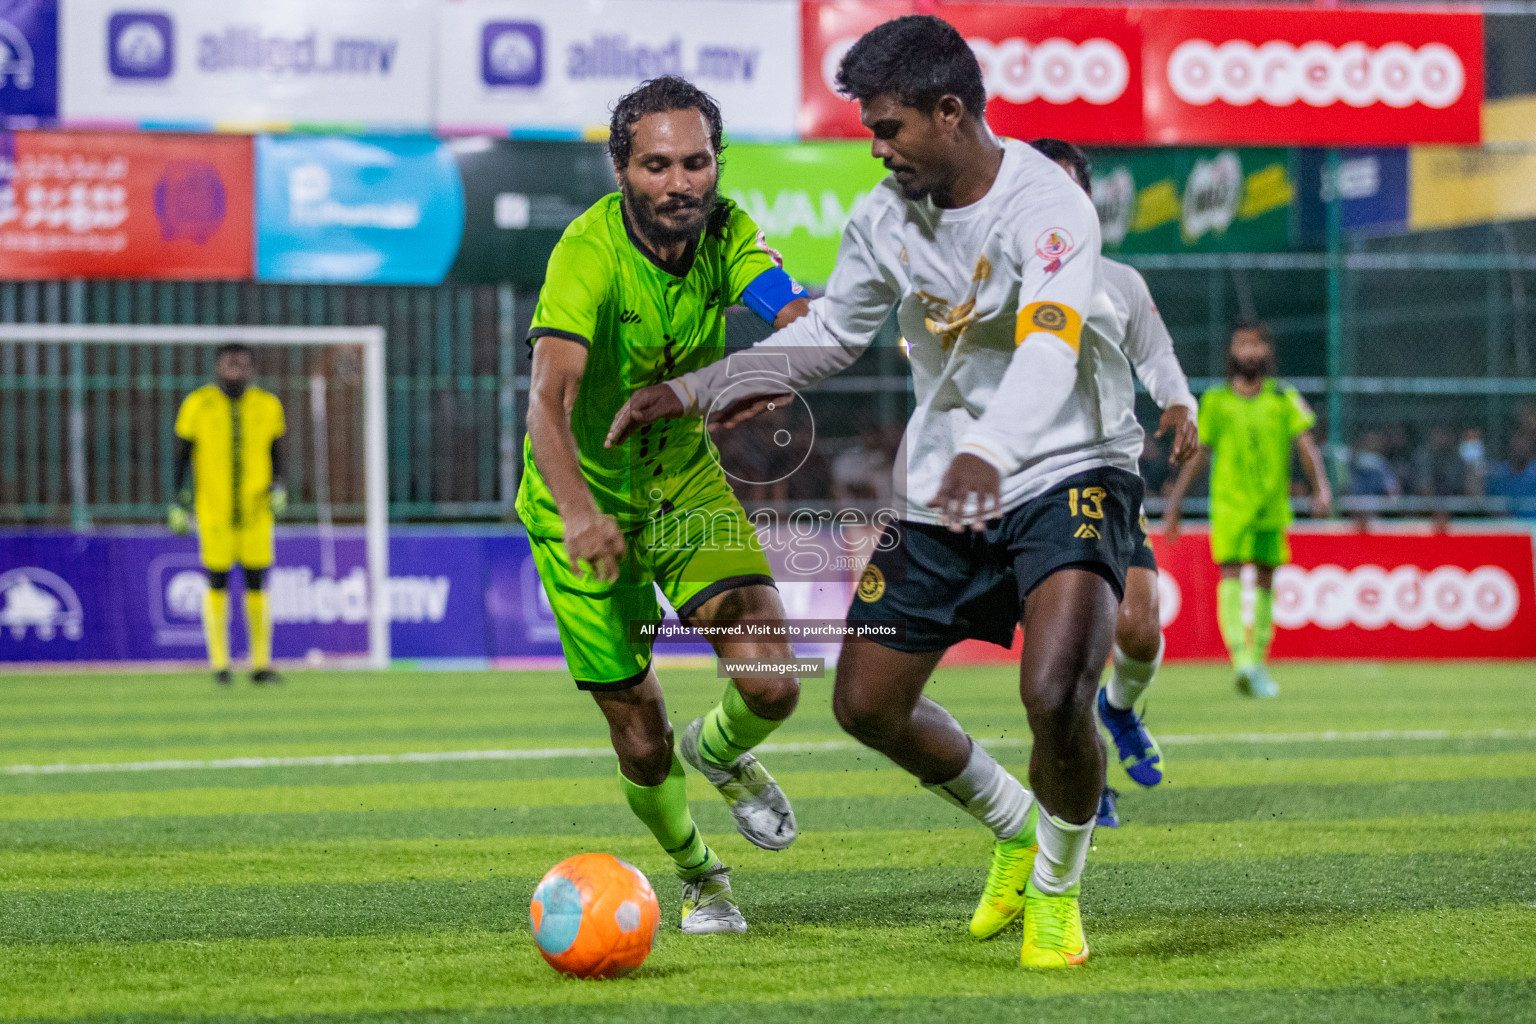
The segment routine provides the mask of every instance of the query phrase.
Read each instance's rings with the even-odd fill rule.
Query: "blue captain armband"
[[[758,275],[742,292],[741,301],[754,313],[771,325],[784,307],[794,300],[805,296],[805,289],[797,283],[781,267],[774,267]]]

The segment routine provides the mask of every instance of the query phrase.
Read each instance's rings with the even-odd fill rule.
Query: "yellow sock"
[[[229,668],[228,615],[228,592],[224,589],[209,588],[205,593],[203,607],[203,626],[209,662],[214,671],[223,671]]]
[[[271,635],[272,625],[269,612],[268,598],[264,591],[246,590],[245,595],[245,603],[247,627],[250,640],[251,667],[257,670],[270,667],[271,655]]]

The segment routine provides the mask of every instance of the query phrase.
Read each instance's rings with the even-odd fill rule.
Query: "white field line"
[[[0,766],[0,775],[38,775],[222,769],[247,769],[484,761],[504,761],[607,758],[614,756],[610,747],[563,747],[559,748],[504,749],[279,757],[246,757],[200,760],[167,760],[111,763],[59,763],[42,765],[20,764]],[[1319,732],[1188,734],[1158,737],[1162,745],[1237,744],[1270,744],[1371,741],[1414,741],[1460,739],[1536,739],[1536,730],[1491,729],[1470,731],[1426,730],[1324,731]],[[766,753],[789,753],[861,750],[863,745],[849,739],[817,742],[766,743],[757,748]],[[1015,747],[1025,745],[1022,737],[980,738],[985,747]]]

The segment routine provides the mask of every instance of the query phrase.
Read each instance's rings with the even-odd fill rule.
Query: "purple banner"
[[[0,532],[0,662],[93,661],[199,661],[205,656],[200,612],[208,583],[193,539],[154,530],[111,530],[87,534],[58,531]],[[512,531],[396,528],[391,535],[389,591],[392,650],[395,659],[482,660],[561,657],[559,633],[524,534]],[[363,533],[348,527],[325,539],[313,528],[278,529],[274,563],[267,575],[275,658],[320,661],[366,654],[369,599]],[[817,581],[789,579],[784,531],[772,531],[767,546],[790,618],[843,618],[852,580]],[[249,649],[244,626],[242,573],[231,572],[231,650],[238,659]],[[667,645],[664,654],[705,654],[711,649],[703,642]],[[800,645],[803,655],[835,655],[835,644]]]

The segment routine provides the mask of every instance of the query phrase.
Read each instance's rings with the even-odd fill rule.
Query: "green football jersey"
[[[1199,441],[1213,451],[1210,489],[1213,519],[1244,523],[1248,528],[1262,530],[1283,528],[1293,519],[1289,503],[1292,440],[1314,425],[1316,416],[1298,390],[1268,378],[1253,398],[1242,397],[1223,384],[1204,392],[1199,403],[1198,423]]]
[[[662,420],[644,427],[613,450],[603,445],[615,414],[633,392],[720,360],[724,352],[725,311],[758,276],[779,264],[750,217],[728,200],[720,200],[689,262],[668,271],[651,260],[631,236],[618,192],[604,197],[567,227],[551,256],[529,332],[530,344],[545,335],[574,340],[588,347],[588,362],[570,418],[583,474],[599,508],[627,532],[641,528],[653,510],[688,509],[730,489],[698,419]],[[556,505],[535,464],[531,443],[525,443],[524,471],[515,509],[531,534],[557,538],[564,535]]]

